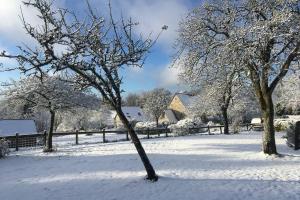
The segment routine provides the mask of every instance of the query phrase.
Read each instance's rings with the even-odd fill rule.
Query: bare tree
[[[159,121],[159,119],[167,108],[171,100],[171,92],[165,89],[162,88],[158,88],[148,92],[145,96],[145,102],[143,106],[143,108],[147,114],[148,114],[155,120],[156,124],[157,128],[158,127]]]
[[[124,105],[129,106],[141,106],[140,103],[140,96],[138,94],[134,93],[130,93],[126,96],[125,100]]]
[[[102,96],[105,102],[109,103],[116,111],[124,125],[127,129],[147,172],[147,178],[155,182],[158,178],[145,152],[143,147],[134,130],[128,121],[121,108],[122,100],[121,96],[122,88],[121,90],[122,78],[119,74],[119,68],[126,66],[142,66],[146,55],[160,34],[153,40],[149,38],[145,39],[138,35],[134,34],[134,28],[137,24],[130,19],[125,21],[122,17],[118,23],[113,19],[111,9],[110,10],[110,18],[106,20],[95,13],[88,4],[89,12],[85,21],[80,21],[75,14],[65,9],[54,10],[51,4],[44,0],[33,0],[25,3],[25,5],[35,8],[43,22],[38,28],[31,25],[23,19],[24,25],[27,32],[38,44],[38,48],[20,47],[21,54],[17,55],[9,55],[3,52],[2,57],[14,58],[18,60],[22,71],[28,74],[42,75],[46,72],[69,71],[77,76],[77,82],[83,86],[95,88]],[[162,31],[168,28],[163,26]],[[58,51],[58,47],[64,51]]]
[[[66,82],[59,79],[59,77],[44,77],[43,82],[41,82],[38,78],[31,77],[18,81],[14,81],[13,83],[4,93],[7,100],[11,104],[20,104],[28,103],[32,109],[42,110],[46,110],[50,115],[50,124],[47,136],[47,139],[44,150],[46,152],[53,152],[52,139],[53,133],[55,120],[55,116],[58,111],[66,110],[70,110],[78,107],[89,106],[93,104],[90,100],[92,100],[91,96],[86,95],[80,91],[76,91],[71,85]]]
[[[259,103],[264,121],[263,148],[264,153],[269,154],[277,154],[275,140],[274,117],[274,109],[272,97],[272,93],[278,84],[285,76],[291,68],[297,64],[300,54],[299,50],[300,46],[299,28],[300,13],[299,2],[295,0],[289,1],[262,1],[258,0],[238,1],[215,1],[205,3],[203,7],[194,10],[181,24],[179,43],[179,54],[184,56],[188,65],[201,67],[203,75],[208,70],[211,63],[216,63],[212,66],[238,66],[255,90],[255,93]]]

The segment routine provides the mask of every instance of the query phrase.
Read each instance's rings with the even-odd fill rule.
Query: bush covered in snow
[[[156,127],[156,123],[154,122],[137,122],[135,125],[135,129],[155,129]]]
[[[291,120],[279,119],[275,119],[274,124],[275,130],[278,132],[287,130],[290,126],[293,121]]]
[[[9,141],[5,140],[6,139],[1,139],[0,142],[0,158],[3,158],[9,154]]]
[[[179,121],[175,124],[169,125],[168,127],[171,131],[171,132],[176,134],[179,135],[185,135],[189,134],[189,128],[195,128],[199,127],[204,126],[204,125],[200,119],[192,119],[188,118]]]

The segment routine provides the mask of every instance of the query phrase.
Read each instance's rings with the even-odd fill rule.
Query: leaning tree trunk
[[[229,134],[229,125],[228,114],[227,110],[228,112],[228,107],[223,107],[221,108],[222,112],[222,116],[224,125],[224,134]]]
[[[52,139],[53,135],[54,123],[55,117],[55,113],[52,109],[50,112],[50,126],[49,131],[47,137],[46,146],[44,150],[46,152],[52,152],[53,150]]]
[[[264,94],[261,104],[262,113],[264,130],[263,137],[263,141],[262,148],[264,153],[267,154],[271,155],[272,154],[277,154],[275,139],[274,117],[274,108],[271,94]]]
[[[152,181],[156,181],[158,180],[158,176],[157,176],[153,167],[140,141],[135,131],[125,116],[121,109],[117,109],[116,111],[119,117],[127,129],[133,143],[144,165],[145,169],[147,173],[147,179]]]

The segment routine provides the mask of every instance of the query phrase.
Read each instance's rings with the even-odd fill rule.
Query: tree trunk
[[[262,148],[264,153],[267,154],[271,155],[272,154],[277,154],[275,139],[274,117],[274,108],[271,94],[264,94],[263,98],[264,102],[261,102],[261,104],[263,120],[264,131],[263,136],[263,141]]]
[[[158,176],[156,174],[154,169],[151,164],[145,151],[136,133],[127,119],[121,109],[116,109],[116,111],[119,117],[128,131],[132,141],[144,165],[145,169],[147,173],[147,179],[152,181],[156,181],[158,180]]]
[[[160,126],[159,125],[159,118],[156,118],[156,127]]]
[[[223,107],[221,108],[222,112],[222,116],[224,125],[224,134],[229,134],[229,126],[228,115],[227,110],[228,112],[228,107]]]
[[[46,152],[52,152],[53,150],[52,140],[53,134],[54,124],[55,116],[55,112],[51,110],[50,113],[50,127],[47,137],[46,146],[44,150]]]

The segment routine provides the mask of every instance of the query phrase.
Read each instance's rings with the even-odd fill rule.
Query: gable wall
[[[185,107],[181,101],[178,97],[179,96],[175,95],[168,108],[173,110],[175,115],[178,120],[180,120],[186,117],[187,115],[187,111]]]

